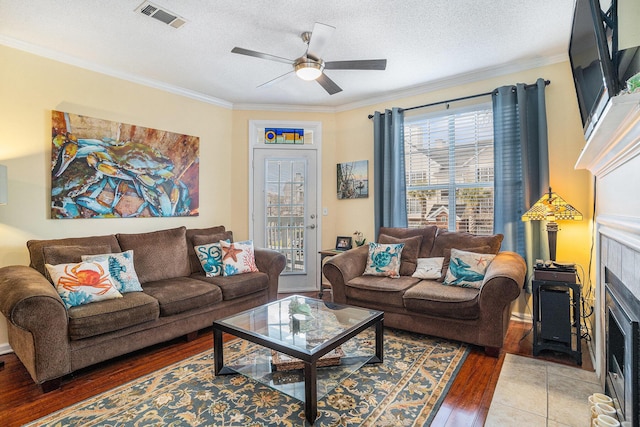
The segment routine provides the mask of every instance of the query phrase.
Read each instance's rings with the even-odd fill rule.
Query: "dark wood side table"
[[[331,292],[332,297],[332,301],[333,299],[332,289],[330,283],[323,283],[323,275],[322,270],[324,258],[331,257],[344,252],[344,251],[333,249],[325,249],[319,251],[320,257],[320,287],[318,295],[318,299],[322,299],[325,291]]]
[[[575,270],[562,271],[550,269],[536,269],[534,271],[534,278],[532,282],[533,302],[533,355],[537,356],[541,350],[549,350],[563,352],[573,356],[578,365],[582,365],[581,338],[581,284],[577,283]]]

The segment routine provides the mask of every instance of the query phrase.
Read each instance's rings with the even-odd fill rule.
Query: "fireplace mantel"
[[[640,154],[640,93],[614,96],[607,105],[603,114],[582,151],[575,166],[575,169],[587,169],[597,177],[603,176],[619,167],[629,160]]]

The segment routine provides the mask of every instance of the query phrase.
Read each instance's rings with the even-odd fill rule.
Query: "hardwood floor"
[[[6,362],[4,368],[0,368],[0,425],[5,427],[18,426],[100,393],[188,357],[209,349],[213,346],[211,330],[202,330],[194,341],[179,339],[130,354],[72,374],[63,380],[61,388],[43,395],[39,387],[35,385],[24,367],[14,354],[0,356]],[[484,424],[506,352],[526,356],[532,356],[531,323],[511,321],[507,335],[505,347],[498,358],[486,356],[481,348],[473,347],[450,389],[432,425],[437,426],[452,426],[478,427]],[[572,358],[567,355],[544,352],[541,358],[575,366]],[[583,369],[592,369],[591,361],[585,349],[583,355]]]

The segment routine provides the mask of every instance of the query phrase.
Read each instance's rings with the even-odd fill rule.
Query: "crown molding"
[[[404,89],[395,90],[383,95],[337,106],[311,106],[288,104],[266,104],[234,103],[221,99],[155,80],[142,77],[110,68],[50,49],[35,45],[9,37],[0,35],[0,44],[43,57],[138,84],[150,87],[210,104],[234,110],[245,110],[291,112],[332,113],[348,111],[422,94],[510,74],[550,65],[568,60],[568,54],[564,53],[550,57],[541,57],[512,62],[475,71],[452,76]]]
[[[311,106],[288,104],[251,104],[237,103],[233,105],[233,110],[246,110],[267,111],[290,112],[299,112],[322,113],[336,113],[336,107],[326,106]]]
[[[527,60],[515,61],[510,63],[489,67],[471,72],[459,74],[412,87],[405,89],[397,90],[382,96],[352,103],[346,104],[336,107],[336,112],[342,112],[374,105],[445,89],[464,84],[472,83],[497,77],[551,65],[569,60],[568,53],[561,54],[549,57],[540,57]]]
[[[168,92],[177,95],[182,96],[206,103],[230,109],[233,107],[233,103],[217,98],[152,79],[143,78],[134,74],[124,72],[107,67],[50,49],[35,45],[6,36],[0,35],[0,44],[42,57],[46,58],[113,77],[145,86]]]

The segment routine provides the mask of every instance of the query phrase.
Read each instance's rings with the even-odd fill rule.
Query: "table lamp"
[[[561,197],[552,191],[550,186],[549,192],[544,194],[522,217],[522,221],[547,221],[546,229],[548,234],[550,260],[555,262],[558,225],[556,220],[582,220],[583,218],[581,213],[568,203]]]

